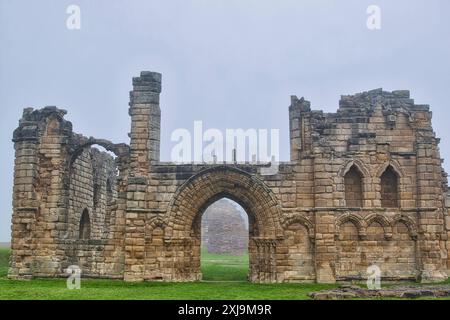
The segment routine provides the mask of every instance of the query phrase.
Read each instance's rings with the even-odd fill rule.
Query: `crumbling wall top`
[[[54,106],[47,106],[41,109],[24,108],[22,117],[19,121],[19,127],[13,132],[13,142],[28,140],[38,140],[41,135],[45,132],[49,119],[55,119],[59,123],[52,129],[54,134],[69,135],[72,131],[72,123],[64,119],[64,117],[67,113],[65,109],[60,109]]]
[[[129,105],[131,106],[134,104],[159,104],[159,93],[161,93],[162,85],[161,86],[162,78],[161,73],[154,72],[148,71],[142,71],[139,77],[133,77],[132,81],[133,85],[133,89],[130,93],[130,101]]]
[[[293,95],[291,97],[291,104],[290,108],[291,110],[296,109],[301,111],[302,112],[310,112],[311,110],[311,105],[310,101],[305,100],[304,96],[299,99],[297,96]]]

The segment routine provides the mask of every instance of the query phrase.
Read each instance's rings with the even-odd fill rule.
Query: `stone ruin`
[[[71,264],[80,266],[83,277],[123,279],[127,281],[159,280],[168,281],[196,281],[202,278],[200,265],[201,217],[206,207],[222,198],[232,199],[245,209],[249,218],[249,280],[253,282],[308,282],[329,283],[367,278],[367,267],[373,264],[380,266],[382,279],[430,282],[446,280],[450,269],[449,212],[443,195],[449,190],[439,151],[439,140],[432,129],[430,106],[415,103],[408,90],[388,92],[380,89],[341,97],[337,112],[329,113],[312,109],[309,101],[292,96],[289,109],[290,161],[281,163],[277,172],[267,173],[268,164],[226,163],[221,164],[201,163],[177,164],[159,161],[161,108],[160,110],[161,73],[143,72],[133,82],[129,106],[131,125],[129,145],[75,134],[64,110],[54,107],[25,110],[13,137],[15,152],[12,227],[12,247],[9,278],[28,279],[38,277],[67,277],[66,270]],[[115,154],[115,158],[93,149],[96,144]]]
[[[248,248],[248,230],[244,218],[238,208],[229,201],[221,199],[208,207],[202,218],[202,245],[209,253],[222,254],[229,254],[238,256],[245,254]]]
[[[341,285],[339,288],[330,290],[326,289],[321,291],[309,293],[308,296],[315,300],[334,300],[357,299],[375,299],[390,298],[399,299],[397,298],[406,299],[411,299],[428,297],[433,298],[439,298],[450,297],[450,285],[423,285],[393,286],[377,289],[368,289],[355,285],[345,284],[347,285]]]

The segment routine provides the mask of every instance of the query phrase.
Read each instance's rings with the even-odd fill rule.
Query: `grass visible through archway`
[[[201,268],[203,275],[203,281],[248,281],[249,261],[248,253],[242,254],[244,255],[235,256],[227,254],[216,254],[208,253],[206,249],[202,249],[201,256]]]

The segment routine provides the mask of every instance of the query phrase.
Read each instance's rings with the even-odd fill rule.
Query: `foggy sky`
[[[66,119],[72,121],[76,132],[118,142],[129,142],[128,93],[131,89],[131,78],[144,69],[163,73],[163,91],[161,95],[162,123],[161,160],[169,160],[171,146],[170,133],[177,128],[192,129],[194,120],[202,120],[205,128],[280,128],[282,161],[289,159],[288,122],[288,108],[291,95],[303,96],[312,102],[312,108],[331,112],[337,109],[339,96],[382,87],[386,90],[409,89],[416,103],[432,105],[434,130],[441,139],[441,156],[450,160],[450,133],[448,104],[450,88],[450,4],[449,0],[407,1],[324,0],[296,1],[227,0],[131,1],[40,1],[0,0],[0,151],[1,180],[0,189],[0,241],[9,241],[10,235],[14,150],[11,138],[24,108],[54,105],[69,110]],[[382,30],[369,31],[366,26],[366,8],[372,4],[380,6],[382,13]],[[66,25],[66,9],[71,3],[81,7],[81,30],[67,30]],[[450,171],[449,163],[445,163],[446,170]]]

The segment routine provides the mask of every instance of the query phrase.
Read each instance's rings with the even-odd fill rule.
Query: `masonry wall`
[[[114,145],[104,140],[97,140],[72,133],[72,124],[62,118],[66,111],[51,107],[47,107],[40,110],[26,109],[14,136],[16,155],[13,223],[10,277],[22,278],[64,276],[66,268],[72,264],[82,267],[84,276],[101,276],[116,277],[109,269],[123,270],[123,261],[121,269],[116,266],[121,257],[115,254],[120,251],[113,244],[114,219],[118,211],[119,195],[118,170],[123,164],[118,165],[111,155],[90,147],[94,144],[99,144],[120,154],[123,160],[127,147],[123,145]],[[83,212],[87,213],[88,234],[85,239],[80,237],[80,225]]]
[[[111,211],[111,206],[117,197],[116,182],[116,166],[113,157],[105,153],[101,153],[95,148],[87,148],[76,159],[71,167],[70,180],[70,188],[68,224],[69,238],[77,238],[79,235],[79,231],[81,216],[85,209],[89,213],[91,228],[90,239],[102,239],[106,238],[110,223]]]
[[[443,246],[442,250],[444,253],[444,258],[446,261],[447,272],[449,276],[450,274],[450,192],[447,191],[445,198],[444,205],[445,203],[445,210],[444,214],[445,218],[445,228],[447,236],[447,240]]]
[[[85,275],[94,276],[103,274],[105,267],[105,257],[104,248],[110,235],[111,213],[113,204],[117,198],[116,176],[117,172],[114,157],[95,148],[87,147],[73,161],[70,169],[68,213],[66,231],[60,246],[64,251],[65,258],[60,261],[63,269],[71,265],[77,265],[81,267]],[[82,213],[87,213],[89,235],[82,238],[81,233]]]
[[[288,282],[305,281],[315,281],[316,277],[315,273],[314,254],[314,246],[309,236],[307,228],[303,225],[299,223],[294,223],[289,226],[285,232],[286,236],[285,244],[289,253],[287,253],[286,270],[284,276],[284,281]]]
[[[360,279],[365,277],[367,268],[371,265],[374,264],[380,267],[383,278],[395,280],[398,279],[408,279],[415,280],[419,276],[416,258],[416,243],[411,237],[408,229],[405,224],[400,222],[395,224],[391,237],[386,239],[383,226],[377,222],[373,222],[367,229],[367,235],[363,240],[358,236],[358,230],[352,222],[346,222],[341,227],[337,244],[338,259],[337,276],[338,279]]]
[[[349,96],[342,96],[336,114],[312,110],[310,102],[292,96],[289,110],[291,162],[279,164],[277,173],[266,175],[265,164],[178,164],[159,162],[159,151],[161,74],[144,72],[133,80],[129,112],[131,119],[130,145],[83,137],[72,132],[71,123],[63,119],[66,111],[51,107],[38,110],[26,109],[14,136],[16,154],[11,267],[9,277],[20,278],[64,276],[68,264],[80,264],[86,276],[116,278],[132,281],[152,280],[175,281],[200,281],[201,214],[208,205],[224,197],[238,202],[249,215],[249,280],[255,282],[284,282],[313,281],[322,283],[366,278],[366,268],[374,263],[380,267],[384,279],[434,281],[446,280],[449,269],[449,214],[444,195],[448,187],[438,148],[439,141],[432,130],[429,106],[415,104],[407,91],[384,92],[380,89]],[[85,210],[90,214],[90,239],[79,239],[82,217]],[[96,143],[117,154],[114,170],[110,158],[90,148]]]

